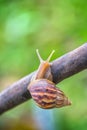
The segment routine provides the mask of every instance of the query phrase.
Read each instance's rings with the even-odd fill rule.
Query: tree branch
[[[84,44],[78,48],[72,51],[57,59],[52,62],[52,66],[51,67],[53,76],[53,80],[56,84],[61,81],[68,77],[69,77],[74,74],[79,72],[87,68],[87,43]],[[35,72],[32,73],[16,82],[4,90],[0,93],[0,114],[1,114],[10,109],[32,98],[31,97],[31,96],[27,89],[27,88],[32,76],[33,76]]]

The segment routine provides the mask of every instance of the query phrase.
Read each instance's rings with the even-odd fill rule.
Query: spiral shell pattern
[[[58,88],[56,88],[55,84],[52,82],[46,79],[36,79],[38,80],[34,80],[33,83],[32,81],[28,87],[28,91],[29,90],[32,97],[38,106],[44,109],[48,109],[58,107],[58,108],[61,107],[66,106],[71,104],[70,102],[63,92],[64,91],[62,91]]]

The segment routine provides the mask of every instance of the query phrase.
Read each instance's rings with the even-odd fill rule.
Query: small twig
[[[72,51],[57,59],[52,62],[52,66],[51,67],[53,76],[53,80],[56,84],[61,81],[68,77],[69,77],[74,74],[79,72],[87,68],[87,43],[84,44],[78,48]],[[34,74],[36,72],[34,72],[32,73],[18,81],[13,84],[4,90],[0,93],[0,114],[1,114],[10,109],[28,100],[29,99],[31,99],[31,96],[27,89],[27,87],[29,83],[31,78]]]

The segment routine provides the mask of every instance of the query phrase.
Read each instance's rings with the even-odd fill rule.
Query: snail
[[[28,86],[28,90],[29,90],[31,95],[33,99],[39,107],[44,108],[42,109],[58,108],[69,105],[71,105],[71,103],[65,95],[63,91],[62,91],[57,87],[56,86],[54,82],[53,83],[53,79],[51,69],[51,63],[49,63],[50,59],[52,56],[54,52],[54,49],[52,52],[49,57],[48,57],[46,61],[43,60],[40,55],[38,49],[36,50],[39,60],[40,60],[40,64],[38,69],[36,73],[32,78],[30,84]]]

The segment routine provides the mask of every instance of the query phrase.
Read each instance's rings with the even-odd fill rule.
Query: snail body
[[[51,57],[54,52],[53,50],[51,54],[46,61],[43,61],[39,54],[38,50],[37,49],[37,54],[40,60],[40,65],[36,73],[32,79],[28,87],[28,91],[29,90],[31,95],[33,99],[39,107],[44,108],[42,109],[58,108],[65,106],[72,104],[71,103],[65,95],[63,91],[62,91],[58,88],[56,87],[55,82],[54,84],[52,80],[51,65],[49,62],[49,61]]]

